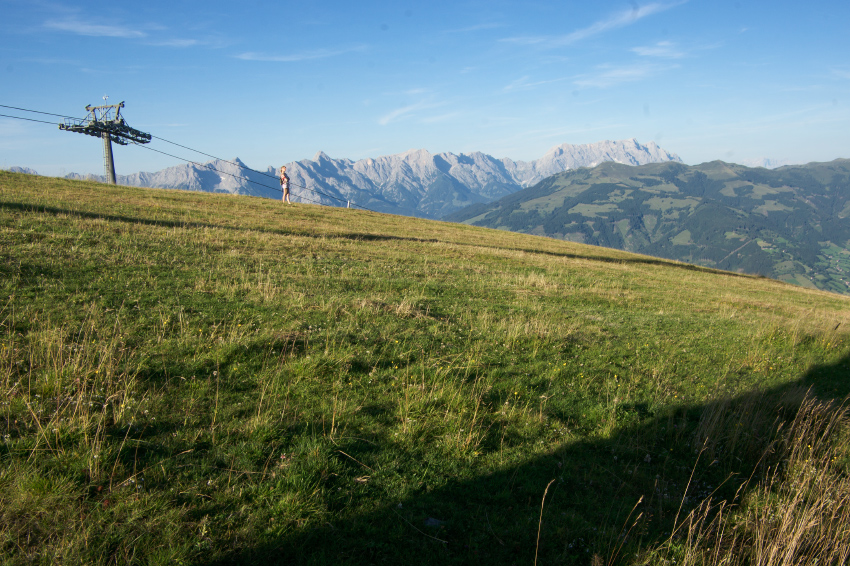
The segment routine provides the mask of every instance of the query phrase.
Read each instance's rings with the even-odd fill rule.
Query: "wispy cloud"
[[[832,75],[837,78],[844,79],[850,79],[850,70],[844,69],[832,69]]]
[[[418,96],[422,99],[422,95],[432,95],[433,91],[430,89],[422,87],[410,87],[412,88],[388,90],[381,93],[384,96],[390,97],[399,96],[404,96],[411,97]]]
[[[168,40],[164,40],[149,43],[154,46],[170,47],[185,48],[203,45],[207,43],[200,40],[194,39],[172,39]]]
[[[205,34],[201,37],[189,38],[172,37],[170,38],[152,39],[147,42],[148,45],[159,47],[169,47],[181,49],[196,47],[219,49],[232,45],[232,40],[219,34],[214,33],[212,34]]]
[[[504,91],[508,91],[515,90],[519,88],[524,88],[528,83],[530,77],[526,75],[515,80],[510,83],[503,88]]]
[[[99,24],[82,21],[76,18],[70,18],[62,20],[50,20],[44,23],[44,27],[54,30],[67,32],[85,36],[100,37],[133,38],[145,38],[147,34],[138,30],[119,25]]]
[[[638,81],[671,69],[678,68],[678,65],[665,65],[645,63],[640,63],[632,65],[615,67],[607,66],[602,66],[597,69],[597,72],[580,76],[574,79],[574,84],[583,87],[608,88],[619,84]]]
[[[354,52],[359,52],[367,50],[365,46],[355,46],[355,47],[336,49],[321,49],[284,55],[275,55],[253,52],[248,52],[237,55],[235,57],[242,60],[252,61],[275,62],[295,62],[322,59],[334,57]]]
[[[667,10],[685,3],[689,0],[681,0],[676,2],[662,3],[656,2],[641,6],[635,5],[630,9],[619,12],[605,19],[597,21],[589,26],[561,36],[530,36],[507,38],[501,41],[510,42],[525,45],[540,45],[551,48],[569,45],[599,34],[633,24],[644,18]]]
[[[442,114],[436,114],[432,111],[436,109],[444,109],[448,102],[435,99],[435,97],[432,92],[426,97],[420,96],[417,101],[395,109],[388,112],[378,119],[378,125],[385,126],[394,122],[405,120],[414,120],[425,124],[445,121],[459,116],[458,112],[448,112],[441,110]],[[412,89],[413,92],[428,93],[423,89]]]
[[[632,48],[631,51],[641,56],[672,59],[676,59],[684,57],[685,53],[674,44],[668,41],[662,41],[650,46],[641,46]]]
[[[708,137],[726,139],[732,136],[763,134],[779,131],[787,132],[789,127],[797,127],[809,131],[814,124],[833,124],[837,122],[850,120],[850,112],[843,110],[837,112],[831,103],[813,105],[789,111],[759,116],[749,120],[737,120],[726,122],[716,121],[705,125],[699,129],[699,135],[678,137],[677,140],[684,141],[703,140]]]
[[[57,58],[24,57],[20,60],[24,62],[46,65],[52,65],[75,66],[81,64],[80,60]]]
[[[462,116],[462,113],[458,112],[452,112],[433,116],[423,118],[421,121],[426,124],[437,123],[453,120]]]
[[[653,3],[642,6],[634,5],[632,9],[622,11],[606,19],[598,21],[590,26],[571,33],[561,39],[562,44],[568,44],[611,30],[624,27],[635,23],[644,18],[654,14],[662,12],[685,3],[686,0],[670,3]]]
[[[529,80],[530,76],[524,76],[513,81],[502,89],[506,92],[521,90],[530,90],[542,85],[559,82],[566,80],[568,78],[561,78],[530,82]]]
[[[483,23],[466,27],[454,29],[446,30],[442,33],[446,34],[465,33],[470,33],[480,31],[500,28],[505,27],[504,24],[494,23]]]
[[[418,102],[394,110],[386,114],[378,119],[378,124],[384,126],[392,122],[409,117],[419,111],[434,107],[436,105],[425,102]]]

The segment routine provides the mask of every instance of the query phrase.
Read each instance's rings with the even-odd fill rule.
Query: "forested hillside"
[[[850,160],[785,167],[774,170],[747,167],[717,161],[690,167],[676,162],[633,167],[610,163],[555,175],[531,187],[490,204],[472,206],[446,218],[453,221],[540,235],[637,252],[721,269],[762,275],[806,286],[847,294],[850,287],[850,182]]]

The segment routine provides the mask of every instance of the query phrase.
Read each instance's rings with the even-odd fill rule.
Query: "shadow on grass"
[[[330,237],[364,242],[404,241],[418,243],[438,243],[444,240],[433,238],[420,238],[364,233],[319,233],[313,230],[298,231],[294,230],[282,230],[265,227],[248,227],[232,226],[210,223],[151,219],[119,215],[112,215],[40,205],[0,201],[0,208],[25,212],[75,216],[81,218],[103,220],[169,228],[180,228],[189,229],[200,228],[245,231],[310,238],[323,239]],[[547,251],[538,249],[510,247],[505,249],[532,254],[538,254],[553,257],[594,261],[617,264],[640,264],[664,266],[692,271],[711,273],[734,277],[753,277],[749,275],[731,272],[670,260],[645,256],[628,258],[615,258],[597,255]],[[448,242],[460,246],[489,247],[479,244],[469,244],[457,242]]]
[[[753,392],[710,404],[685,406],[653,415],[646,406],[622,407],[633,423],[617,427],[610,437],[564,444],[524,464],[477,476],[474,457],[455,464],[459,479],[428,476],[429,456],[425,451],[407,453],[408,463],[398,465],[398,476],[382,484],[374,470],[372,484],[350,486],[339,478],[327,489],[330,509],[338,510],[324,525],[294,530],[260,544],[240,549],[238,542],[218,560],[196,562],[202,564],[534,564],[543,494],[551,481],[543,510],[538,559],[540,564],[590,564],[594,553],[613,565],[638,548],[652,547],[669,537],[677,517],[680,521],[701,501],[709,496],[730,499],[749,477],[757,477],[771,459],[763,457],[775,441],[777,423],[793,419],[807,393],[823,400],[843,400],[850,392],[850,355],[835,364],[815,367],[799,380],[767,391]],[[357,490],[372,490],[370,498],[386,502],[378,508],[352,510],[348,504],[357,499]],[[406,482],[408,496],[400,501],[389,501],[379,493],[394,481]],[[364,463],[377,447],[353,443],[345,447],[345,455]],[[358,465],[345,459],[355,469]]]
[[[246,340],[246,344],[232,345],[223,352],[217,352],[215,357],[192,359],[196,348],[193,344],[186,347],[186,352],[167,352],[161,352],[150,357],[135,377],[144,383],[161,386],[173,380],[192,380],[197,379],[208,380],[219,374],[223,376],[233,376],[235,368],[240,367],[243,373],[257,373],[264,369],[282,364],[289,358],[302,356],[309,346],[310,339],[308,334],[300,332],[281,332],[270,338]],[[229,379],[222,382],[225,387],[232,391],[244,390],[248,385],[238,385],[238,380]]]

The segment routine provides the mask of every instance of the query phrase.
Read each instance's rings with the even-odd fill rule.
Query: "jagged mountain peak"
[[[398,155],[404,159],[415,159],[419,160],[424,159],[428,159],[432,157],[431,153],[425,149],[411,149]]]
[[[335,193],[342,199],[359,201],[357,195],[365,195],[368,200],[361,204],[385,211],[435,218],[439,218],[467,205],[499,198],[535,183],[553,174],[580,167],[592,166],[608,161],[631,165],[668,161],[681,161],[679,157],[663,150],[654,143],[642,145],[634,138],[625,140],[576,145],[567,143],[554,146],[541,158],[532,162],[515,161],[508,158],[497,159],[480,151],[456,154],[448,152],[434,154],[425,149],[412,149],[396,154],[358,160],[334,159],[319,151],[313,160],[303,160],[294,164],[300,181],[327,194]],[[297,199],[297,189],[293,194]]]
[[[7,170],[14,173],[20,173],[32,175],[39,175],[36,171],[30,168],[26,167],[12,166]]]
[[[529,186],[551,175],[580,167],[586,167],[609,161],[631,165],[682,160],[658,147],[654,142],[644,145],[633,139],[575,145],[567,143],[555,146],[539,159],[527,162],[494,157],[478,151],[456,154],[448,152],[434,154],[425,149],[413,149],[397,154],[353,160],[332,158],[321,150],[312,158],[286,164],[292,180],[292,197],[294,201],[316,202],[337,206],[349,201],[373,210],[391,213],[432,218],[440,218],[471,204],[490,202]],[[280,198],[279,186],[274,179],[279,166],[271,166],[264,172],[249,169],[238,157],[230,161],[214,160],[204,166],[191,164],[174,166],[155,173],[139,173],[118,178],[119,184],[228,193]],[[87,176],[95,180],[103,180],[97,176]],[[70,178],[84,178],[71,173]]]

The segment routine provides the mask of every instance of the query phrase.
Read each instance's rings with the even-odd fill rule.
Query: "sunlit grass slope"
[[[848,379],[849,298],[772,281],[539,237],[353,210],[208,194],[108,186],[0,172],[0,558],[8,564],[269,564],[531,564],[737,563],[772,552],[789,560],[761,564],[838,563],[847,552],[846,415],[839,403],[850,390]],[[781,522],[795,504],[802,514]]]

